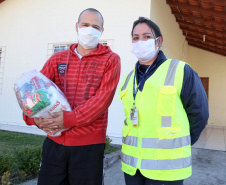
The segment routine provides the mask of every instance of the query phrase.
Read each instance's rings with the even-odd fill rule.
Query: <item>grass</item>
[[[106,139],[105,153],[105,154],[109,154],[116,151],[120,149],[119,147],[115,147],[110,144],[112,140],[107,136]]]
[[[33,178],[37,176],[40,163],[41,159],[42,146],[44,141],[46,137],[45,136],[41,136],[12,132],[4,131],[0,131],[0,185],[4,185],[12,183],[17,183],[25,181],[23,180],[28,180]],[[106,138],[106,142],[105,155],[113,152],[119,150],[119,148],[115,147],[110,144],[112,140],[107,136]]]
[[[0,131],[0,153],[11,153],[15,151],[17,149],[23,146],[42,146],[43,142],[44,142],[45,138],[44,136],[40,136],[27,134],[18,133],[5,131]]]
[[[22,182],[23,180],[27,180],[37,176],[38,171],[41,159],[42,145],[45,137],[41,136],[26,134],[12,132],[4,131],[0,131],[0,185],[3,185]]]
[[[27,134],[12,132],[4,131],[0,131],[0,153],[10,153],[16,151],[14,150],[23,146],[42,146],[43,143],[46,137],[44,136],[39,136],[35,135]],[[112,140],[107,136],[106,141],[105,155],[113,152],[118,150],[120,149],[111,145],[110,144]]]
[[[42,145],[46,137],[35,135],[4,131],[0,131],[0,184],[4,185],[13,183],[17,183],[36,177],[37,175],[41,159]]]

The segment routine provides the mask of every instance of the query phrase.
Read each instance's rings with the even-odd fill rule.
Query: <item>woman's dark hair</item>
[[[134,28],[138,25],[136,24],[145,23],[150,27],[150,30],[151,28],[154,32],[156,37],[162,36],[161,32],[158,26],[153,22],[149,19],[144,17],[139,17],[139,19],[134,22],[133,25],[131,35],[133,35],[133,32]]]

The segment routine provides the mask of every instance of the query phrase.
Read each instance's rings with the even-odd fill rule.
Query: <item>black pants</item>
[[[38,185],[102,185],[103,177],[103,161],[105,144],[100,144],[81,146],[68,146],[60,145],[52,141],[52,140],[48,138],[44,141],[43,146],[42,161],[39,173],[38,180]]]
[[[164,181],[152,180],[145,177],[141,174],[139,170],[137,170],[136,174],[133,176],[131,176],[125,173],[124,174],[126,185],[183,185],[183,180],[175,181]]]

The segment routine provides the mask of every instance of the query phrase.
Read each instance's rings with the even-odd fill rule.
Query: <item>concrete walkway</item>
[[[184,185],[226,185],[226,152],[222,151],[218,151],[202,149],[198,149],[192,148],[193,175],[189,178],[184,181]],[[105,185],[125,185],[123,173],[121,171],[121,164],[118,160],[115,164],[106,170],[105,179]]]
[[[226,152],[222,151],[218,151],[192,148],[193,170],[193,175],[189,178],[185,180],[184,185],[226,185]],[[104,184],[107,185],[125,185],[124,178],[124,176],[121,170],[121,164],[120,160],[118,160],[112,165],[107,165],[110,166],[105,168],[105,173]],[[38,184],[36,178],[35,180],[24,183],[21,185],[34,185]],[[113,157],[108,157],[111,158],[113,162],[117,159],[118,153],[112,155],[116,156],[116,157],[113,161]]]

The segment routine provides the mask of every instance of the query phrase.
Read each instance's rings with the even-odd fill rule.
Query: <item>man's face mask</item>
[[[78,26],[78,41],[81,46],[85,49],[91,49],[96,47],[98,43],[102,32],[97,30],[92,27],[87,27],[79,28]]]
[[[139,61],[144,62],[146,62],[153,58],[158,51],[158,46],[156,49],[155,42],[158,38],[154,39],[150,39],[146,41],[141,41],[141,40],[137,42],[133,43],[132,44],[132,45],[131,49],[133,54],[137,57]]]

